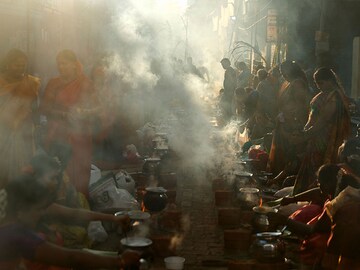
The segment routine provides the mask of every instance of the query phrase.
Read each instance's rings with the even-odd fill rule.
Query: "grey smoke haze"
[[[124,97],[132,101],[124,103],[135,107],[128,109],[136,115],[142,115],[144,119],[137,119],[142,125],[148,121],[170,121],[172,126],[169,136],[171,146],[190,163],[201,163],[209,161],[213,153],[213,148],[208,140],[210,128],[209,122],[205,110],[203,96],[216,94],[219,90],[214,88],[214,84],[209,85],[196,76],[189,74],[182,75],[175,67],[174,58],[182,59],[184,63],[185,43],[185,21],[190,8],[186,9],[185,1],[112,1],[112,7],[114,11],[111,24],[107,26],[102,34],[104,50],[114,53],[109,59],[109,72],[115,74],[121,78],[117,91],[125,91],[129,94]],[[195,64],[201,61],[205,63],[214,63],[218,66],[214,73],[213,78],[223,74],[219,61],[222,55],[214,55],[218,50],[216,42],[212,44],[205,41],[216,37],[211,32],[206,33],[189,22],[188,26],[195,35],[188,36],[188,46],[189,56],[192,56]],[[130,118],[135,116],[130,114]]]

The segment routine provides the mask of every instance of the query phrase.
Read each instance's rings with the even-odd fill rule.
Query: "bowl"
[[[170,257],[166,257],[164,260],[166,268],[166,269],[173,270],[182,270],[184,267],[185,258],[177,256],[172,256]]]

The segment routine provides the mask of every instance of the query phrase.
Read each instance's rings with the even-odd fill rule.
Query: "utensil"
[[[275,213],[279,210],[266,206],[256,206],[252,208],[255,213],[255,214],[252,220],[253,227],[255,232],[265,232],[269,230],[270,223],[267,214],[270,213]]]
[[[261,262],[271,263],[274,262],[283,262],[285,253],[285,246],[284,242],[280,238],[282,232],[263,232],[255,234],[255,239],[251,246],[250,251],[253,257],[257,260]]]
[[[252,177],[253,175],[252,173],[243,171],[236,171],[235,170],[234,175],[242,177]]]
[[[180,270],[184,268],[184,266],[185,258],[177,256],[172,256],[170,257],[166,257],[164,260],[166,268],[166,269],[173,270]]]
[[[146,191],[143,198],[143,202],[146,209],[152,212],[158,212],[163,210],[166,206],[168,199],[166,193],[167,190],[162,187],[149,187],[145,189]]]
[[[255,188],[240,188],[238,193],[237,196],[237,200],[241,207],[245,209],[251,210],[254,206],[258,206],[260,204],[260,200],[259,189]]]
[[[153,243],[151,239],[143,237],[127,237],[122,239],[121,238],[120,243],[123,245],[128,247],[139,248],[147,247],[151,245]]]

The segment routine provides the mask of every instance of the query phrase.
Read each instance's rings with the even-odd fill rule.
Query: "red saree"
[[[21,168],[28,164],[34,153],[34,143],[33,136],[34,128],[32,116],[32,107],[36,101],[40,84],[39,79],[26,74],[21,81],[9,83],[4,77],[0,76],[0,151],[1,155],[0,162],[0,188],[2,188],[8,181],[21,174]]]
[[[83,74],[76,79],[66,84],[61,78],[54,78],[50,80],[45,90],[44,96],[42,101],[41,108],[42,113],[46,115],[48,119],[48,129],[44,147],[49,148],[52,142],[61,142],[70,144],[72,147],[72,156],[68,163],[66,171],[70,180],[78,191],[88,197],[88,187],[92,157],[92,129],[90,112],[97,106],[91,81]]]

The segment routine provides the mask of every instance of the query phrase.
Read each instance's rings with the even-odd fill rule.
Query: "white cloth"
[[[332,200],[325,205],[327,214],[328,214],[330,218],[332,218],[340,208],[350,202],[360,202],[360,189],[357,189],[350,186],[348,186],[342,191]]]

